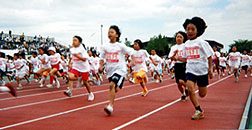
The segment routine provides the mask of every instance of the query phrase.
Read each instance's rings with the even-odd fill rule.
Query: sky
[[[124,42],[126,37],[131,42],[136,39],[140,39],[143,41],[147,41],[153,36],[161,34],[169,37],[173,37],[175,33],[181,30],[184,31],[182,25],[186,19],[196,16],[202,17],[206,22],[208,27],[202,37],[207,40],[214,40],[223,44],[224,46],[224,51],[228,49],[228,47],[234,40],[243,39],[252,40],[252,0],[17,0],[3,0],[0,5],[0,31],[8,32],[11,29],[13,34],[22,34],[22,32],[29,36],[41,35],[44,37],[54,37],[56,41],[64,45],[70,45],[72,42],[72,38],[74,35],[78,35],[82,37],[84,42],[88,46],[92,46],[99,47],[101,44],[101,25],[103,25],[102,31],[103,43],[108,42],[107,33],[110,25],[118,25],[122,32],[121,41]]]

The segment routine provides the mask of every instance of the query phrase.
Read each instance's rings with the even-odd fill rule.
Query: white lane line
[[[104,104],[110,102],[108,101],[104,101],[97,103],[86,106],[81,107],[74,109],[73,109],[67,111],[61,112],[54,114],[38,118],[36,118],[34,119],[21,122],[10,125],[4,126],[0,128],[0,130],[14,127],[30,123],[46,119],[62,115],[81,110],[93,107]],[[159,89],[167,88],[173,86],[174,86],[177,84],[175,83],[167,85],[166,85],[152,89],[149,90],[149,92],[154,91],[161,90]],[[138,95],[142,94],[140,93],[142,92],[137,92],[139,93],[136,93],[129,95],[117,98],[114,100],[116,101],[132,97]]]
[[[9,107],[1,108],[0,107],[0,111],[4,111],[13,109],[25,107],[35,105],[46,103],[48,103],[62,100],[69,99],[69,97],[61,97],[63,98],[59,98],[47,100],[36,102],[30,103],[19,105]],[[102,90],[94,92],[92,93],[96,94],[105,92],[109,91],[107,88],[106,90]],[[84,96],[89,94],[87,93],[84,94],[81,94],[73,96],[71,97],[74,98]],[[128,88],[140,85],[138,84],[134,84],[132,85],[128,85],[125,87],[124,87],[125,89]],[[155,82],[153,81],[152,81],[147,84],[149,84]],[[166,79],[163,81],[167,80],[169,79]]]
[[[149,116],[160,111],[161,110],[166,108],[180,101],[182,99],[178,99],[176,100],[175,100],[169,103],[154,110],[150,112],[135,119],[128,122],[113,129],[114,130],[118,130],[130,125]],[[227,79],[228,78],[232,76],[233,75],[228,76],[213,83],[207,86],[210,87],[222,81]],[[198,90],[195,92],[198,93]]]
[[[244,111],[240,122],[239,129],[239,130],[244,129],[246,129],[247,122],[248,120],[249,112],[251,107],[252,93],[252,87],[251,89],[252,85],[252,83],[250,87],[250,92],[247,100],[246,105],[244,109]]]

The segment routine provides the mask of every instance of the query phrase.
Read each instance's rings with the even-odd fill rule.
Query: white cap
[[[56,51],[55,47],[49,47],[48,51],[52,51],[56,52]]]

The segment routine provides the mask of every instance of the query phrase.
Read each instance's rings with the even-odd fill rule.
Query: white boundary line
[[[169,103],[154,110],[150,112],[135,119],[128,122],[113,129],[114,130],[118,130],[130,125],[149,116],[157,112],[170,106],[180,101],[182,99],[179,99],[175,100]],[[210,87],[228,78],[232,76],[231,74],[230,76],[228,76],[213,83],[207,86]],[[195,92],[198,93],[198,91]]]
[[[54,114],[38,118],[37,118],[30,120],[25,121],[10,125],[6,126],[0,127],[0,130],[14,127],[30,123],[46,119],[62,115],[67,114],[73,112],[74,112],[85,109],[92,107],[93,107],[104,104],[110,102],[108,101],[104,101],[97,103],[86,106],[81,107],[74,109],[73,109],[67,111],[61,112]],[[141,92],[137,92],[139,93],[136,93],[129,95],[117,98],[114,100],[116,101],[124,99],[135,96],[141,94]],[[172,83],[174,84],[164,85],[163,86],[156,88],[148,90],[151,91],[149,92],[158,90],[169,87],[176,85],[176,83]]]
[[[0,112],[3,111],[14,109],[19,108],[30,106],[35,105],[46,103],[55,102],[53,101],[58,101],[68,99],[70,98],[68,97],[65,96],[65,97],[53,99],[41,101],[30,103],[19,105],[9,107],[1,108],[0,107]],[[128,85],[122,88],[125,88],[123,89],[129,88],[140,85],[138,84],[131,84],[133,85]],[[95,94],[102,93],[110,90],[106,89],[104,90],[103,90],[92,92]],[[87,93],[83,94],[81,94],[70,97],[73,98],[84,96],[89,94]],[[147,84],[153,83],[153,81],[152,81]],[[169,79],[164,79],[167,80]]]
[[[247,100],[246,105],[244,109],[244,111],[240,122],[239,129],[246,129],[247,120],[249,115],[248,116],[250,108],[251,104],[251,99],[252,101],[251,97],[252,99],[252,87],[251,89],[252,85],[252,83],[250,87],[250,92]]]

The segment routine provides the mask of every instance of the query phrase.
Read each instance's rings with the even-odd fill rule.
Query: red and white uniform
[[[16,76],[19,78],[25,78],[23,77],[27,74],[25,64],[22,60],[18,59],[13,61],[15,62],[14,63],[16,71]]]
[[[140,72],[138,71],[142,70],[146,72],[148,71],[146,64],[146,59],[149,59],[150,56],[146,50],[142,50],[142,49],[140,50],[134,50],[133,54],[135,58],[135,66],[132,67],[134,73],[135,72]]]
[[[90,70],[90,66],[88,60],[89,56],[88,55],[86,51],[81,44],[80,46],[75,48],[76,47],[71,48],[70,51],[72,55],[71,56],[72,58],[72,69],[74,69],[80,72],[89,72]],[[74,56],[73,55],[74,54],[76,54],[82,57],[82,58],[86,58],[87,60],[85,61],[83,61],[78,58]]]
[[[239,68],[241,59],[241,55],[242,56],[240,52],[230,52],[229,55],[230,62],[230,66],[235,68]]]
[[[36,73],[37,73],[39,69],[39,64],[40,66],[41,62],[38,58],[38,57],[33,58],[35,57],[31,57],[31,62],[33,66],[33,72]]]
[[[59,66],[61,59],[61,55],[58,53],[53,54],[55,55],[50,55],[49,57],[50,63],[52,67],[53,68],[57,68],[55,69],[59,70]]]
[[[208,64],[208,57],[212,56],[214,54],[213,50],[209,44],[209,43],[204,40],[200,38],[196,38],[198,39],[190,40],[186,41],[185,45],[186,53],[184,56],[184,58],[187,58],[186,71],[186,73],[191,73],[197,76],[205,75],[208,74],[209,65]]]
[[[99,62],[100,58],[98,57],[93,57],[92,55],[89,59],[91,71],[95,74],[98,73],[99,66]]]
[[[162,59],[157,55],[151,55],[152,60],[157,63],[157,66],[155,66],[151,61],[151,69],[155,69],[153,70],[158,71],[161,69],[162,69]]]
[[[49,60],[49,56],[45,54],[41,55],[39,55],[38,58],[41,62],[41,66],[40,67],[44,69],[48,69],[51,68],[50,61]],[[43,64],[44,63],[41,61],[47,62]]]
[[[245,54],[247,55],[242,55],[242,59],[241,66],[249,66],[250,64],[250,60],[251,60],[249,55]]]
[[[220,64],[218,64],[222,67],[226,67],[226,61],[227,61],[226,57],[220,57],[219,60]]]
[[[125,54],[133,55],[133,49],[128,47],[124,44],[116,42],[117,43],[112,43],[104,44],[101,48],[101,60],[102,58],[105,62],[106,60],[106,67],[105,67],[107,74],[107,78],[111,77],[115,72],[123,77],[127,74],[127,69],[125,59]]]

